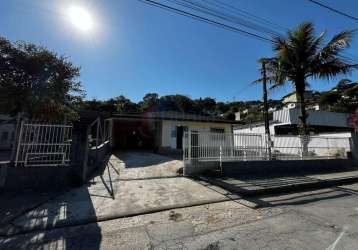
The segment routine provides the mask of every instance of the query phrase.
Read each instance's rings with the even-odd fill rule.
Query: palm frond
[[[351,45],[353,37],[356,32],[355,30],[350,30],[346,31],[343,31],[336,35],[328,42],[326,46],[325,46],[318,52],[316,60],[328,60],[338,55],[345,49],[349,48]]]
[[[308,75],[308,76],[319,79],[325,79],[329,80],[334,78],[338,75],[343,74],[347,74],[358,68],[358,64],[348,64],[338,58],[334,59],[331,60],[331,61],[317,65],[316,67],[311,74]]]

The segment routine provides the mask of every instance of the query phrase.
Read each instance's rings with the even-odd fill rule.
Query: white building
[[[300,96],[296,93],[298,92],[293,92],[287,95],[282,98],[282,103],[284,104],[284,108],[292,109],[294,108],[298,108],[300,103]],[[312,91],[305,91],[304,96],[305,101],[306,105],[306,109],[311,110],[320,110],[320,108],[319,104],[315,99],[315,93]]]
[[[353,130],[351,126],[348,122],[349,118],[352,114],[312,110],[307,110],[308,116],[307,121],[311,134],[334,133],[343,133],[341,132],[349,133]],[[297,134],[297,127],[299,123],[300,110],[298,108],[288,109],[286,108],[273,112],[273,120],[271,121],[269,126],[270,130],[270,134],[275,135],[284,135]],[[235,133],[265,133],[265,127],[263,122],[255,123],[243,125],[235,125],[233,129]]]

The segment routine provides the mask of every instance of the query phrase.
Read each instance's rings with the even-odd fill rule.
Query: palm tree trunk
[[[308,147],[309,139],[308,137],[309,133],[307,123],[307,119],[308,115],[306,111],[304,95],[305,91],[305,89],[304,87],[297,90],[300,98],[300,115],[299,119],[300,119],[299,129],[299,133],[301,137],[302,155],[302,157],[304,157],[308,155]]]
[[[305,90],[301,90],[303,91],[299,91],[298,93],[300,97],[300,118],[299,116],[300,122],[300,129],[299,134],[302,135],[308,135],[307,119],[308,115],[307,115],[305,102],[304,95]]]

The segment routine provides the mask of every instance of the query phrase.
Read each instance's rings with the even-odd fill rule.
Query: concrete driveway
[[[21,232],[80,224],[161,211],[169,209],[224,201],[240,198],[236,196],[229,196],[227,191],[204,183],[195,181],[178,175],[177,171],[183,166],[180,161],[170,158],[145,152],[125,152],[111,156],[101,172],[97,173],[89,183],[50,200],[40,206],[25,213],[11,221],[8,227],[0,229],[0,235],[7,235]]]
[[[111,162],[114,166],[120,170],[120,179],[123,180],[137,179],[158,178],[168,177],[179,176],[182,171],[183,165],[183,161],[179,160],[169,157],[157,154],[152,153],[148,151],[119,151],[114,153],[111,157]]]

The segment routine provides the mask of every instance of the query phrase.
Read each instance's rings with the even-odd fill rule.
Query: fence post
[[[11,164],[13,164],[15,160],[17,147],[17,144],[19,140],[19,129],[21,121],[21,115],[19,112],[17,115],[15,130],[14,139],[11,153],[11,157],[10,160]]]
[[[96,164],[98,161],[98,153],[99,137],[100,123],[100,119],[98,117],[97,121],[96,134]]]
[[[188,160],[190,165],[191,163],[191,138],[192,140],[191,135],[191,130],[188,130]]]
[[[85,146],[84,156],[83,165],[82,177],[82,181],[85,182],[87,178],[88,166],[88,160],[89,146],[88,135],[92,132],[90,132],[91,130],[89,126],[88,125],[86,132],[86,138],[84,146]]]
[[[268,148],[268,154],[269,158],[267,159],[272,160],[272,154],[271,145],[272,145],[270,133],[267,133],[266,136],[267,139],[266,140],[267,146],[268,144],[267,150]]]
[[[220,151],[219,155],[220,153],[219,158],[220,170],[222,173],[222,145],[220,145]]]
[[[20,149],[21,141],[22,134],[24,123],[24,121],[21,121],[19,135],[18,133],[17,146],[15,161],[15,166],[17,166]]]
[[[301,153],[300,151],[300,157],[302,161],[303,158],[303,143],[304,145],[303,140],[304,140],[303,135],[299,135],[300,141],[299,139],[300,143],[300,149]]]
[[[358,161],[358,132],[352,132],[351,135],[351,148],[352,156],[354,160]]]

